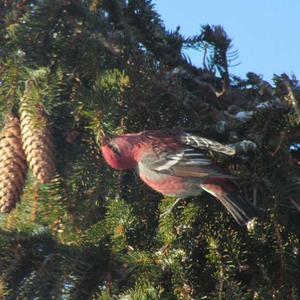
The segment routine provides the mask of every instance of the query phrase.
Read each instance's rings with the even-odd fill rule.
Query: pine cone
[[[27,171],[27,165],[24,151],[22,147],[20,127],[18,119],[12,116],[8,116],[6,125],[0,135],[0,168],[1,172],[0,177],[0,212],[10,212],[15,207],[17,202],[20,200],[20,196],[22,192],[26,177]]]
[[[22,101],[20,111],[21,128],[23,147],[28,163],[35,177],[42,183],[48,183],[54,175],[55,171],[54,146],[51,133],[48,127],[48,120],[44,110],[40,107],[31,108],[27,103],[25,97]]]

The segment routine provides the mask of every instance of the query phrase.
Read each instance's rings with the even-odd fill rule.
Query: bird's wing
[[[199,149],[204,150],[218,152],[228,155],[234,155],[235,153],[235,149],[227,145],[224,145],[218,142],[204,138],[188,133],[183,132],[185,133],[180,134],[179,138],[182,143],[188,146]]]
[[[170,151],[165,151],[160,153],[152,154],[146,154],[142,156],[139,162],[139,168],[143,169],[143,170],[147,169],[158,174],[162,174],[183,177],[192,177],[215,178],[219,177],[224,178],[231,178],[234,176],[227,175],[222,172],[208,157],[205,151],[188,146],[182,149]]]

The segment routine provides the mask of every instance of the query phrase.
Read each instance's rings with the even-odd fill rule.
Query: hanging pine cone
[[[0,135],[0,168],[1,172],[0,177],[0,212],[9,212],[13,209],[20,198],[26,178],[27,170],[27,164],[24,151],[22,147],[20,127],[18,119],[10,115],[7,119],[6,125]]]
[[[23,147],[29,165],[35,177],[42,183],[47,183],[51,180],[55,173],[54,146],[51,133],[48,127],[48,119],[42,107],[36,105],[32,108],[28,101],[30,94],[27,89],[21,102],[20,111],[21,128]]]

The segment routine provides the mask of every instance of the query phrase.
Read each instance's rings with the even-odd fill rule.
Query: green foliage
[[[2,128],[8,112],[18,113],[21,101],[26,100],[26,109],[34,115],[37,107],[42,106],[48,116],[56,148],[57,176],[48,184],[38,184],[29,172],[22,200],[10,214],[0,216],[0,299],[164,299],[168,300],[177,299],[299,299],[300,257],[299,195],[300,189],[299,104],[300,92],[297,80],[284,74],[276,76],[272,86],[254,73],[248,73],[246,80],[230,75],[230,67],[235,58],[231,41],[221,26],[204,25],[197,36],[185,38],[178,31],[168,32],[150,0],[101,0],[23,1],[0,1],[0,107]],[[208,194],[181,200],[172,208],[175,199],[161,196],[143,185],[132,172],[123,173],[111,170],[103,161],[99,148],[103,131],[113,134],[159,128],[175,128],[188,130],[207,137],[231,144],[239,143],[239,153],[232,158],[211,154],[221,167],[236,177],[242,195],[262,209],[262,216],[251,231],[239,227],[218,202]],[[183,47],[191,47],[202,52],[204,59],[203,68],[195,68],[182,53]],[[252,140],[252,147],[243,147],[242,140]],[[239,118],[237,112],[249,116],[244,119]]]
[[[23,88],[24,90],[24,82],[21,80],[24,78],[25,72],[23,64],[23,53],[20,51],[12,53],[9,57],[4,58],[0,60],[0,74],[1,78],[0,103],[0,110],[4,115],[13,109],[16,104],[18,98],[22,93]]]
[[[161,299],[163,290],[158,286],[157,286],[150,281],[149,280],[149,279],[144,277],[140,277],[136,282],[136,286],[131,290],[130,289],[128,293],[121,295],[121,299],[125,299],[140,300],[138,299],[145,300],[152,300]]]

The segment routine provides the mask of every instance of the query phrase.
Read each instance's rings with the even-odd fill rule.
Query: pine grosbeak
[[[121,170],[135,169],[143,181],[153,189],[165,195],[174,196],[182,198],[189,196],[195,196],[200,194],[204,190],[218,199],[226,208],[240,225],[246,225],[257,216],[257,210],[251,203],[245,200],[239,195],[235,186],[230,180],[231,176],[226,174],[215,164],[208,158],[208,151],[220,152],[229,155],[235,154],[235,150],[230,147],[208,139],[184,132],[176,131],[145,131],[140,133],[126,134],[115,137],[105,136],[102,141],[102,151],[105,161],[113,168]]]

